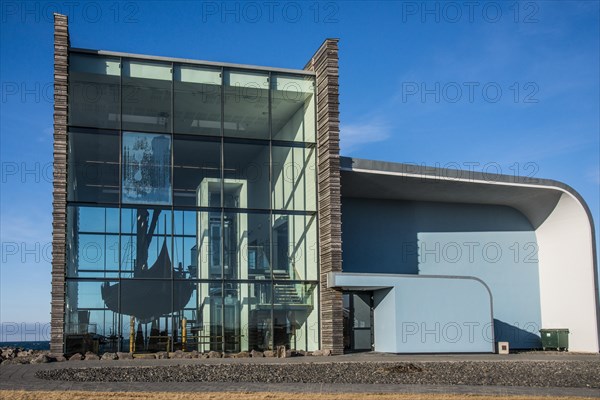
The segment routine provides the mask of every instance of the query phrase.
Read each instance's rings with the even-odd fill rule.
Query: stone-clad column
[[[317,138],[318,207],[319,221],[320,271],[321,349],[331,350],[333,354],[343,354],[343,316],[342,293],[336,290],[327,288],[327,273],[342,271],[341,202],[340,162],[339,149],[339,126],[338,39],[327,39],[304,68],[316,72]]]
[[[54,107],[53,184],[53,218],[52,241],[52,277],[51,320],[51,339],[50,348],[52,352],[63,353],[64,331],[66,248],[66,224],[67,192],[66,172],[67,166],[67,114],[68,92],[68,49],[69,45],[68,22],[67,16],[54,13]]]

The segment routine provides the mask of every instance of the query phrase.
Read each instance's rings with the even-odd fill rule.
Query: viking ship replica
[[[182,268],[173,270],[165,239],[155,263],[148,268],[147,264],[148,256],[148,250],[161,210],[154,210],[152,220],[148,226],[149,212],[145,209],[137,209],[136,259],[132,278],[145,280],[128,280],[112,285],[106,281],[101,288],[101,296],[108,309],[116,313],[132,316],[141,323],[151,322],[159,318],[183,309],[190,299],[194,289],[193,283],[185,280],[185,272]],[[174,292],[172,278],[180,280]]]

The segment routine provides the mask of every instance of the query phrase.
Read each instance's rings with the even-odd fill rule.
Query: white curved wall
[[[566,328],[570,329],[569,351],[599,352],[597,317],[596,312],[596,296],[598,295],[594,286],[594,258],[590,223],[585,209],[577,199],[568,193],[563,193],[556,207],[551,214],[536,231],[539,250],[540,291],[541,303],[541,318],[542,328]]]

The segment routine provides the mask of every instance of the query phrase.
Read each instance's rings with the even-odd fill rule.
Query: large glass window
[[[175,67],[174,78],[174,129],[176,133],[185,133],[217,136],[221,136],[221,73],[220,69],[180,65]]]
[[[232,352],[273,349],[277,344],[300,350],[318,349],[318,315],[315,301],[318,289],[314,90],[313,77],[177,63],[71,54],[68,162],[66,344],[77,351],[128,351],[130,346],[136,351],[211,350]]]
[[[119,137],[116,133],[104,131],[76,129],[71,129],[68,135],[69,139],[68,150],[68,201],[99,203],[118,203],[119,195]]]
[[[128,130],[159,132],[171,132],[172,114],[171,106],[172,100],[172,75],[170,63],[162,63],[128,60],[124,60],[123,64],[122,85],[122,128]]]
[[[196,138],[183,135],[177,135],[174,141],[174,206],[183,206],[221,207],[221,147],[220,140],[216,141],[196,140]]]
[[[72,54],[69,59],[69,114],[68,121],[70,125],[75,126],[118,129],[120,125],[120,59],[81,54]]]
[[[123,167],[122,184],[122,203],[171,204],[172,200],[171,175],[171,137],[167,135],[130,132],[123,132],[122,163]]]
[[[314,77],[302,77],[277,74],[272,74],[272,81],[271,89],[272,97],[272,139],[277,140],[311,142],[315,142],[315,128]]]
[[[269,139],[269,91],[268,74],[264,73],[254,72],[231,71],[227,70],[224,76],[224,90],[225,94],[224,103],[224,135],[233,137],[261,139]]]

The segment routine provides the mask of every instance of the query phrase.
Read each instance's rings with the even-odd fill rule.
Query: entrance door
[[[344,348],[347,352],[370,351],[373,349],[373,297],[372,292],[360,291],[362,292],[347,292],[343,293],[344,322]]]

